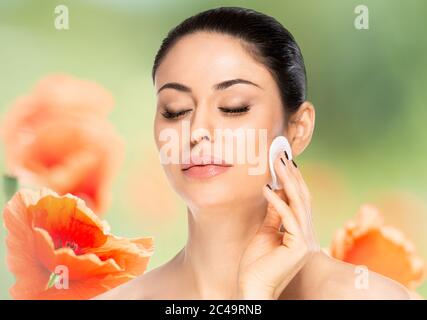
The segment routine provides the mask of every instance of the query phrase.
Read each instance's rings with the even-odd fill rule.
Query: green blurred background
[[[299,162],[314,197],[315,225],[323,248],[329,246],[334,232],[356,213],[361,204],[369,202],[381,207],[387,223],[398,226],[413,240],[422,256],[427,259],[427,171],[426,167],[427,145],[427,93],[427,2],[423,0],[393,1],[389,0],[357,1],[328,0],[282,1],[160,1],[112,0],[34,1],[15,0],[0,2],[0,115],[4,114],[16,97],[29,92],[36,82],[45,75],[59,72],[98,82],[113,94],[116,103],[110,119],[126,143],[126,159],[113,185],[113,203],[105,217],[112,227],[112,233],[123,236],[154,236],[156,248],[148,269],[156,267],[169,259],[184,245],[186,238],[186,212],[184,204],[170,190],[156,158],[152,125],[155,108],[155,94],[150,76],[154,55],[167,31],[187,17],[205,9],[221,6],[240,6],[249,7],[275,17],[293,33],[303,52],[308,73],[309,97],[316,107],[316,128],[312,144],[300,158]],[[6,231],[0,228],[0,298],[9,299],[8,288],[13,284],[13,277],[6,268],[4,239]],[[61,31],[54,29],[55,7],[61,3],[69,8],[70,29]],[[359,3],[369,7],[369,30],[358,30],[354,28],[355,8]],[[417,291],[427,298],[427,282]],[[0,170],[4,172],[4,154],[0,158]],[[0,191],[1,203],[5,202],[4,193]]]

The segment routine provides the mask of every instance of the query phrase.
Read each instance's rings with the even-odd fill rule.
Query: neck
[[[267,204],[263,201],[254,206],[234,205],[228,207],[201,209],[188,209],[188,239],[186,245],[181,253],[181,262],[185,272],[193,283],[196,294],[200,299],[232,299],[236,291],[239,262],[243,252],[255,234],[264,219]]]

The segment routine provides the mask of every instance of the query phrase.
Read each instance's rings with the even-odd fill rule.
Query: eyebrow
[[[248,80],[237,78],[239,79],[234,79],[221,82],[213,86],[214,89],[217,90],[223,90],[233,85],[238,84],[246,84],[255,86],[259,88],[260,88],[260,86]]]
[[[258,84],[255,83],[248,80],[237,78],[238,79],[227,80],[214,85],[212,89],[219,90],[223,90],[228,88],[233,85],[238,84],[244,84],[256,86],[256,87],[261,88]],[[170,82],[172,83],[167,83],[162,86],[157,92],[158,95],[162,90],[169,88],[170,89],[174,89],[183,92],[191,93],[192,92],[191,88],[187,86],[180,83],[174,82]]]

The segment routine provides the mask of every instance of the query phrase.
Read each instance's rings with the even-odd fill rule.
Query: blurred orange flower
[[[426,269],[423,261],[416,253],[413,243],[399,230],[391,226],[384,225],[383,218],[379,211],[374,206],[368,205],[363,205],[360,209],[355,219],[348,222],[344,228],[337,231],[330,248],[330,253],[332,257],[357,265],[363,265],[367,267],[371,270],[395,280],[413,290],[424,278]]]
[[[84,201],[70,194],[61,196],[46,188],[36,191],[25,189],[17,192],[4,208],[4,221],[8,234],[6,240],[8,252],[7,263],[10,270],[16,277],[16,284],[9,290],[14,299],[89,299],[144,273],[153,251],[153,241],[151,237],[132,239],[120,238],[110,234],[106,222],[101,220],[85,205]]]
[[[63,75],[52,75],[41,80],[30,94],[17,100],[4,118],[0,127],[2,139],[4,143],[7,166],[10,174],[18,177],[21,184],[48,187],[61,194],[71,193],[81,198],[98,214],[106,210],[110,202],[110,183],[123,157],[123,143],[106,117],[113,107],[113,98],[108,92],[97,84]]]

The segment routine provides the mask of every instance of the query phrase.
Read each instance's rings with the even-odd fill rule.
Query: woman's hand
[[[239,268],[239,289],[238,298],[245,299],[277,299],[292,279],[307,261],[312,253],[320,250],[314,234],[311,213],[310,194],[300,172],[294,162],[287,159],[287,154],[282,153],[274,163],[277,175],[284,187],[281,191],[272,191],[268,185],[264,187],[263,193],[268,201],[268,206],[266,215],[262,225],[243,254]]]

